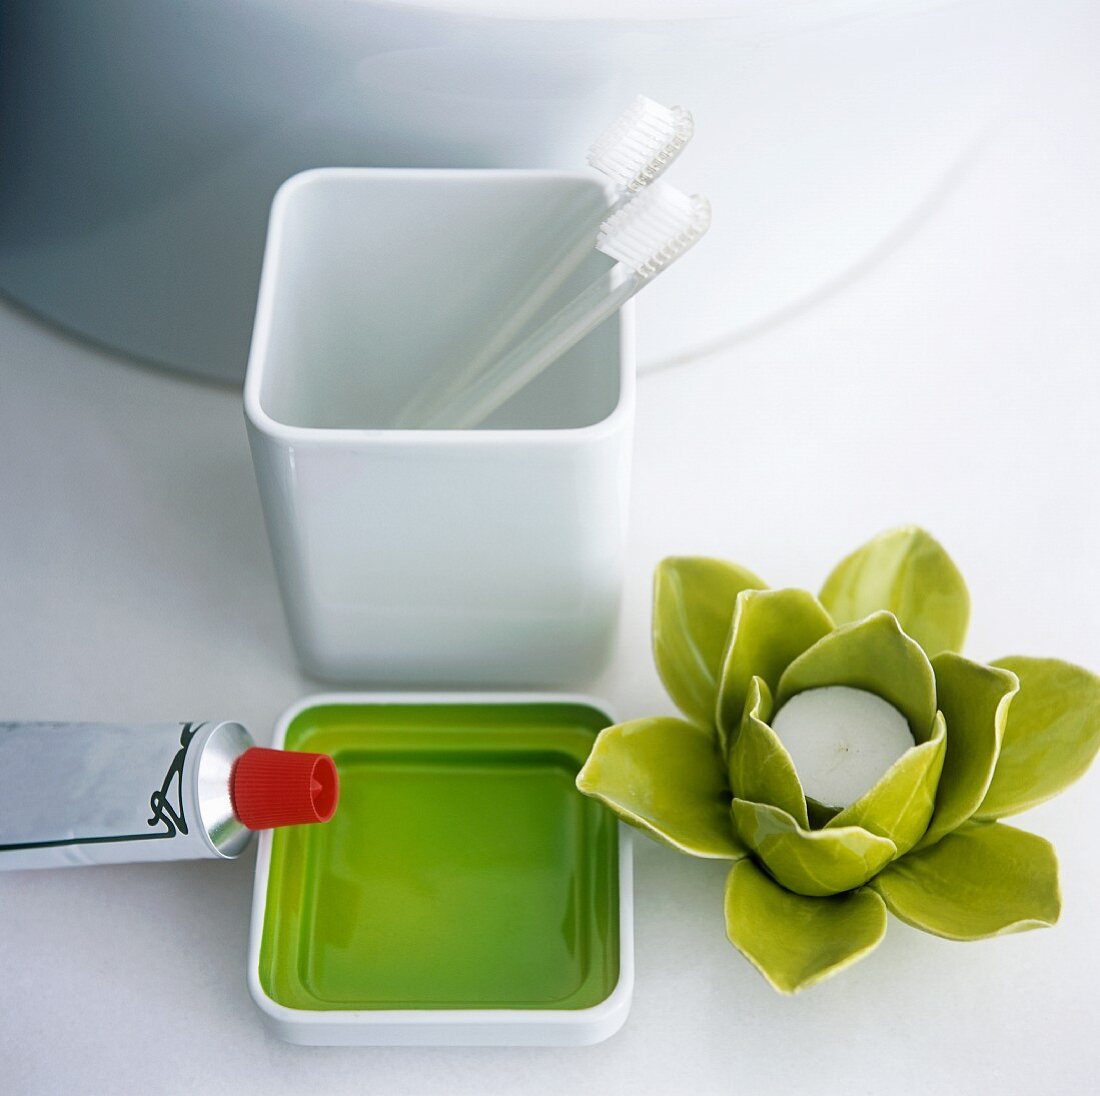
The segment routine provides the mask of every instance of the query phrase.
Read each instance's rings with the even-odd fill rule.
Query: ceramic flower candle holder
[[[737,565],[707,558],[670,558],[656,573],[653,633],[656,665],[669,694],[687,719],[655,716],[602,730],[576,784],[648,835],[691,855],[732,861],[724,899],[728,937],[778,991],[792,993],[816,983],[867,955],[884,936],[887,910],[916,928],[954,940],[972,940],[1054,924],[1060,912],[1057,860],[1049,842],[999,821],[1053,796],[1084,773],[1100,746],[1100,677],[1057,659],[1010,657],[986,666],[959,655],[970,613],[964,580],[944,549],[925,531],[910,527],[884,533],[841,561],[817,596],[799,589],[769,589],[756,575]],[[862,752],[876,725],[844,726],[872,709],[903,718],[913,741],[851,802],[826,802],[810,793],[840,798],[836,769],[865,763]],[[793,757],[806,749],[792,728],[778,734],[793,698],[810,711],[796,721],[838,736],[835,742],[812,742],[819,771],[800,773]]]

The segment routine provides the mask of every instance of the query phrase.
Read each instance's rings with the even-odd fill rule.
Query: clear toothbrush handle
[[[602,224],[594,247],[618,262],[611,272],[611,288],[605,273],[519,343],[494,360],[455,392],[448,386],[448,400],[438,404],[422,425],[435,428],[468,429],[480,425],[487,417],[620,308],[639,289],[690,249],[706,232],[710,223],[710,204],[700,195],[690,196],[664,183],[655,183],[618,206]]]
[[[641,288],[647,278],[632,271],[610,290],[606,274],[602,275],[527,337],[482,371],[479,376],[451,398],[444,409],[434,414],[425,424],[431,428],[475,428],[514,395],[612,315]]]
[[[402,408],[393,423],[399,429],[417,428],[446,417],[447,411],[456,401],[460,392],[475,383],[481,373],[506,351],[526,325],[530,323],[593,252],[597,232],[608,214],[608,207],[600,207],[587,217],[575,236],[571,236],[546,268],[541,270],[521,295],[522,304],[510,311],[494,330],[490,338],[455,376],[441,384],[434,375],[426,386],[422,386]],[[611,207],[612,211],[618,207],[617,203]]]

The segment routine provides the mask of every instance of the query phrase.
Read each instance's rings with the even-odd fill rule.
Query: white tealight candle
[[[797,694],[786,702],[772,721],[772,728],[789,753],[807,796],[826,806],[841,808],[848,806],[873,787],[896,760],[915,744],[906,718],[893,706],[875,694],[848,686],[832,686],[813,689]]]

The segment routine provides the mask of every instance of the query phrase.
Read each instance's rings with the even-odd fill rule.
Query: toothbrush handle
[[[459,372],[441,387],[435,375],[400,410],[394,425],[400,428],[414,428],[444,416],[463,390],[475,382],[481,373],[506,351],[526,325],[531,322],[571,276],[592,253],[597,232],[610,211],[602,206],[587,217],[576,234],[569,237],[548,266],[537,274],[520,295],[522,303],[510,311],[505,319],[496,326],[491,337],[463,367]],[[612,213],[621,205],[621,200],[610,207]]]
[[[492,413],[612,315],[641,288],[646,279],[631,271],[616,287],[608,290],[606,274],[599,278],[522,341],[490,365],[471,383],[451,400],[443,411],[433,416],[427,426],[439,428],[470,428],[478,426]]]

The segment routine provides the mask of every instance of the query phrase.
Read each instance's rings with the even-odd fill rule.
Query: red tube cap
[[[237,818],[250,830],[260,830],[289,825],[326,822],[333,816],[338,802],[339,784],[336,766],[329,755],[251,747],[238,758],[231,772],[229,789],[232,809]]]

